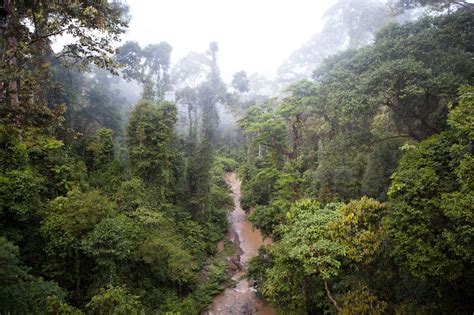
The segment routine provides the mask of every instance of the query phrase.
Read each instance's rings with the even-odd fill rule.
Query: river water
[[[231,188],[231,194],[234,204],[234,208],[228,218],[231,225],[229,234],[231,241],[241,249],[240,262],[245,271],[246,264],[253,256],[257,255],[259,246],[271,242],[268,239],[264,241],[259,230],[252,228],[252,224],[248,221],[245,211],[241,208],[240,201],[241,194],[240,189],[241,183],[234,172],[226,173],[226,181]],[[228,288],[222,293],[215,297],[213,303],[208,310],[203,313],[205,315],[247,314],[268,315],[275,314],[270,306],[255,295],[253,288],[249,287],[248,281],[242,278],[244,271],[234,274],[233,279],[239,282],[234,288]]]

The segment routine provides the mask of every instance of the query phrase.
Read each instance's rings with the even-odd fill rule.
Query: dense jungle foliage
[[[474,313],[474,10],[472,3],[461,1],[397,1],[389,15],[382,4],[366,0],[337,2],[327,13],[327,25],[279,69],[279,83],[240,70],[227,85],[220,76],[217,42],[211,42],[206,52],[193,52],[171,65],[172,46],[164,41],[142,47],[136,42],[117,43],[129,24],[128,7],[119,1],[73,1],[65,6],[52,1],[4,1],[0,1],[0,314],[200,314],[232,280],[225,270],[225,253],[217,253],[216,244],[228,230],[227,212],[233,206],[223,174],[236,170],[242,182],[242,205],[254,226],[273,241],[249,262],[246,274],[259,294],[280,314],[470,314]],[[414,7],[437,8],[418,19],[398,21],[395,17]],[[53,50],[53,38],[64,34],[75,40]],[[124,91],[132,84],[140,93],[139,101],[130,100]],[[223,108],[239,122],[224,124]],[[294,72],[302,67],[311,77]],[[349,21],[346,12],[360,15]]]
[[[301,81],[289,87],[291,95],[279,100],[271,100],[262,106],[252,106],[239,123],[247,135],[247,161],[239,170],[244,182],[243,206],[252,210],[250,220],[275,243],[261,249],[259,256],[252,260],[248,272],[260,294],[284,314],[316,314],[328,311],[344,314],[396,314],[470,313],[474,308],[473,248],[474,240],[473,148],[474,112],[474,11],[459,10],[454,13],[421,19],[404,25],[392,24],[377,33],[373,44],[359,49],[346,51],[328,59],[313,73],[313,81]]]
[[[228,164],[224,159],[214,159],[215,115],[199,116],[185,137],[175,131],[177,109],[175,104],[164,99],[163,95],[168,89],[171,46],[162,43],[141,48],[134,43],[128,43],[114,56],[113,41],[125,30],[128,20],[124,5],[95,1],[85,1],[69,6],[7,0],[8,14],[2,36],[0,154],[1,171],[0,176],[0,313],[20,314],[35,313],[62,314],[133,314],[155,312],[177,312],[195,314],[208,305],[229,279],[220,260],[214,258],[217,243],[228,229],[226,215],[231,203],[223,176]],[[202,54],[211,70],[194,90],[200,107],[210,113],[221,94],[221,81],[216,59],[217,45],[212,44],[208,54]],[[142,100],[130,108],[112,74],[119,71],[143,85]],[[77,41],[64,47],[59,54],[51,50],[51,36],[62,33],[76,37]],[[127,60],[127,48],[132,47],[138,60]],[[204,265],[209,272],[201,276]],[[27,26],[29,20],[34,28]]]

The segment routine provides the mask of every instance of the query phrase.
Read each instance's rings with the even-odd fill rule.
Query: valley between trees
[[[237,254],[228,258],[232,265],[238,263],[238,268],[229,272],[237,283],[233,286],[228,288],[222,293],[215,297],[213,302],[209,309],[204,312],[204,315],[227,314],[246,314],[269,315],[274,313],[270,306],[259,298],[249,284],[248,280],[244,277],[248,261],[257,255],[259,246],[271,244],[270,239],[263,239],[260,231],[253,228],[251,223],[248,221],[246,212],[241,208],[240,203],[241,194],[240,187],[241,184],[235,172],[226,173],[226,180],[231,189],[234,206],[233,211],[228,215],[230,224],[228,237],[237,248]]]
[[[337,0],[325,14],[325,26],[281,65],[274,80],[239,70],[228,83],[221,76],[218,42],[211,42],[204,52],[192,52],[172,63],[172,45],[158,39],[146,46],[134,41],[119,42],[130,22],[129,7],[120,1],[74,1],[67,3],[7,0],[0,2],[0,314],[201,314],[235,286],[244,284],[250,300],[266,301],[275,314],[473,314],[474,306],[474,9],[470,1],[403,1]],[[231,232],[228,219],[234,205],[225,174],[236,174],[242,183],[237,210],[268,240],[251,256],[244,247],[242,279],[236,277],[228,258],[242,253],[227,240],[221,250],[215,246]],[[57,39],[73,38],[57,47]]]

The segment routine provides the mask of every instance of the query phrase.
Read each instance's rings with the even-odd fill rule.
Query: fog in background
[[[242,70],[246,71],[249,84],[249,91],[234,95],[234,105],[219,104],[220,127],[235,125],[237,119],[251,102],[260,103],[273,96],[282,96],[289,85],[302,79],[308,79],[325,58],[338,52],[350,48],[355,49],[370,43],[376,30],[393,19],[384,0],[338,0],[326,1],[304,0],[227,0],[223,1],[211,0],[194,1],[190,0],[160,1],[126,0],[131,18],[127,32],[122,37],[122,42],[135,41],[142,47],[163,42],[168,42],[172,46],[170,70],[172,82],[175,77],[176,68],[184,70],[183,57],[189,58],[191,52],[203,53],[209,50],[209,42],[217,42],[219,49],[217,59],[222,78],[233,91],[230,84],[234,74]],[[175,92],[186,85],[180,86],[174,85],[166,98],[177,103],[179,118],[178,128],[185,130],[187,107],[175,98]],[[127,96],[131,104],[139,100],[141,88],[124,84]]]
[[[173,46],[172,64],[191,51],[206,51],[211,40],[219,43],[219,63],[223,79],[228,82],[234,73],[243,69],[249,73],[257,72],[274,79],[278,67],[297,49],[311,38],[313,34],[321,30],[323,25],[322,14],[337,1],[294,0],[290,1],[276,0],[204,0],[200,1],[190,0],[156,1],[136,0],[127,0],[132,18],[128,31],[122,39],[138,41],[140,46],[165,41]]]
[[[406,22],[414,19],[421,11],[407,11],[400,15],[393,14],[391,6],[384,0],[336,0],[326,1],[304,0],[221,0],[186,0],[164,1],[122,0],[128,8],[130,20],[128,28],[118,44],[119,53],[113,58],[125,67],[120,70],[122,76],[114,80],[115,87],[127,101],[125,108],[131,109],[143,95],[143,79],[148,75],[164,84],[163,96],[177,105],[179,116],[178,128],[185,130],[188,123],[186,116],[189,103],[179,95],[187,88],[196,89],[208,76],[211,70],[210,66],[209,43],[214,42],[218,43],[217,61],[221,76],[227,87],[227,100],[218,106],[221,126],[232,126],[251,104],[261,103],[272,97],[281,98],[288,94],[287,87],[300,80],[312,78],[314,70],[328,57],[347,49],[357,49],[370,43],[378,29],[391,22]],[[149,66],[142,60],[135,64],[134,56],[143,56],[142,49],[153,49],[151,56],[156,53],[154,67],[161,63],[166,68],[148,68],[149,74],[138,73]],[[247,81],[247,90],[238,92],[233,85],[233,75],[243,70]],[[59,49],[67,40],[68,36],[59,38],[55,46]],[[168,74],[171,81],[165,83]]]

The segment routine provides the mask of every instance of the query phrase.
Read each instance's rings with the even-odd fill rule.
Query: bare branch
[[[342,311],[342,309],[338,304],[337,302],[332,295],[329,288],[327,281],[325,279],[324,283],[325,289],[328,297],[335,307],[338,312],[338,313]]]

